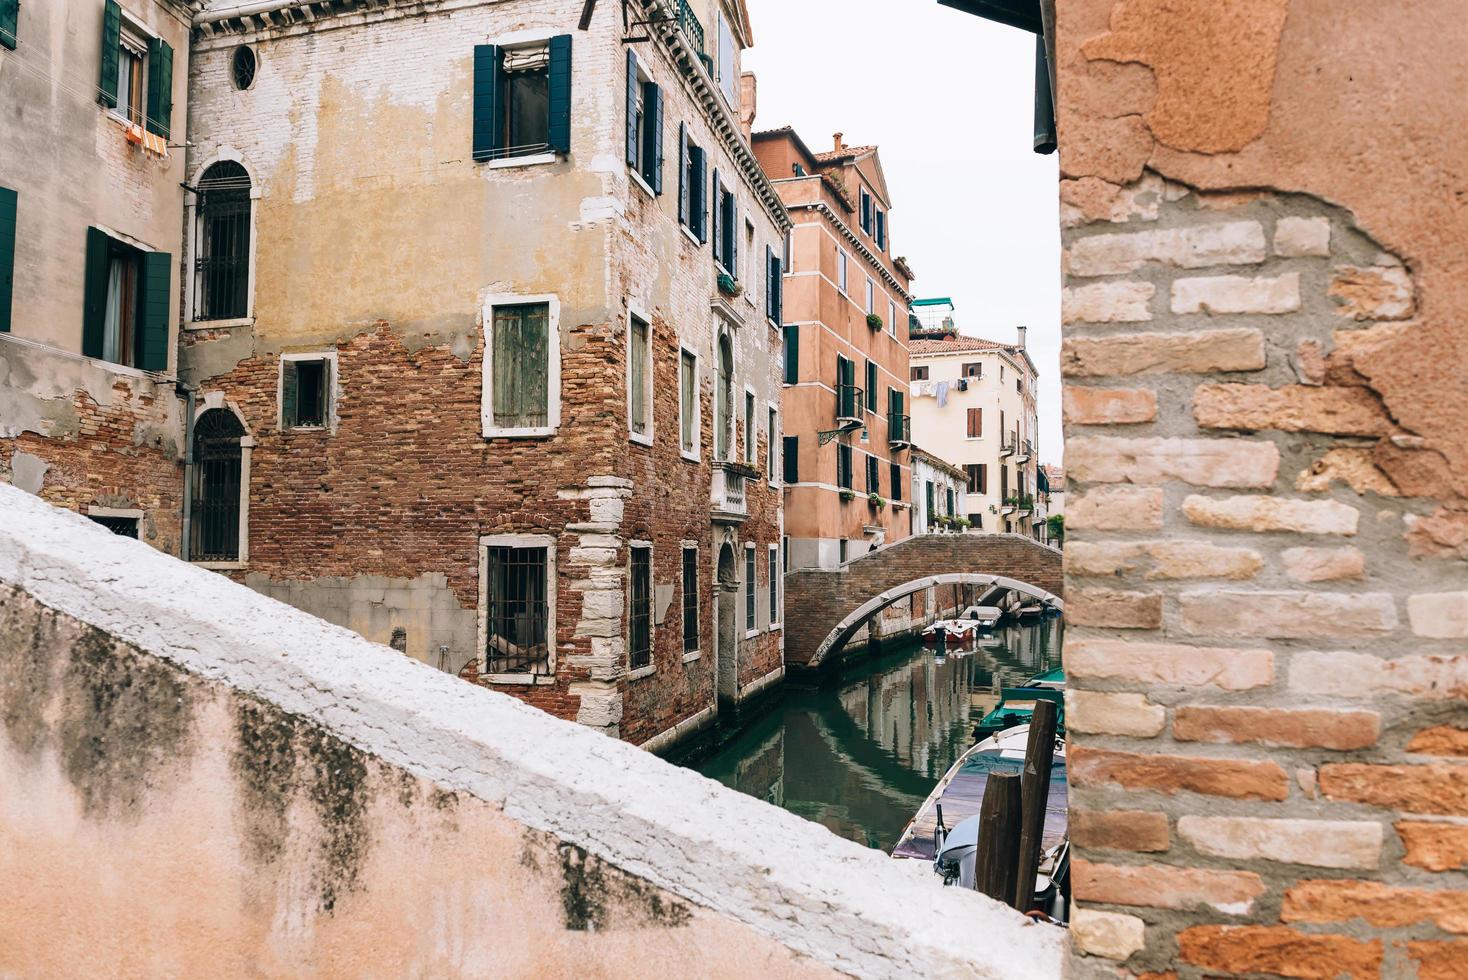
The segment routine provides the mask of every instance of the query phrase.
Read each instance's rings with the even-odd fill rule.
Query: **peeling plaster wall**
[[[1067,670],[1076,910],[1073,976],[1459,976],[1468,947],[1447,910],[1461,901],[1468,861],[1463,673],[1468,667],[1468,332],[1463,249],[1468,215],[1457,200],[1468,170],[1461,99],[1465,30],[1453,4],[1414,4],[1410,18],[1388,5],[1254,0],[1212,5],[1146,0],[1078,0],[1057,5],[1065,337]]]
[[[948,889],[802,819],[494,692],[466,685],[236,584],[110,534],[8,487],[0,487],[0,624],[0,876],[16,886],[0,911],[0,973],[23,975],[238,975],[627,976],[656,975],[810,977],[841,975],[1024,978],[1057,974],[1063,935],[972,893]]]

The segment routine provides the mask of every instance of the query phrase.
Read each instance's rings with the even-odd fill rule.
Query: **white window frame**
[[[845,250],[838,247],[838,266],[837,270],[838,276],[837,286],[842,295],[849,298],[848,289],[849,277],[848,272],[849,258]]]
[[[891,336],[897,337],[896,326],[897,316],[895,300],[889,298],[889,318],[888,331]]]
[[[650,540],[634,539],[628,542],[628,554],[626,564],[626,626],[625,646],[628,681],[643,679],[656,673],[656,576],[653,544]],[[638,550],[645,550],[648,555],[649,580],[648,585],[648,644],[649,662],[646,666],[635,669],[631,667],[631,651],[632,597],[632,554]],[[680,647],[681,643],[681,611],[680,607]],[[679,576],[681,581],[681,563]]]
[[[220,570],[243,569],[248,566],[250,482],[252,456],[255,440],[244,414],[233,401],[227,400],[223,392],[215,391],[206,393],[196,401],[194,417],[195,424],[208,411],[215,409],[224,409],[234,413],[246,433],[240,438],[241,454],[238,558],[234,560],[218,561],[200,561],[190,560],[190,564],[203,568]]]
[[[338,362],[338,352],[334,349],[317,351],[305,351],[282,353],[279,359],[277,383],[277,432],[326,432],[334,435],[338,429],[337,406],[340,392]],[[283,388],[285,364],[289,362],[325,361],[330,364],[325,423],[320,426],[287,426],[284,415]]]
[[[744,434],[744,442],[742,459],[744,463],[752,465],[757,462],[757,442],[758,422],[756,418],[751,417],[758,404],[756,393],[752,387],[745,385],[744,389],[743,408],[745,417]]]
[[[780,454],[782,445],[778,406],[773,402],[768,402],[767,407],[767,416],[768,438],[766,466],[768,484],[772,487],[778,487],[782,475],[780,467]]]
[[[783,610],[782,600],[783,592],[783,584],[780,571],[780,547],[777,543],[768,544],[767,567],[770,580],[766,587],[767,598],[770,603],[767,631],[772,632],[782,629],[783,618],[780,614]]]
[[[866,281],[866,313],[871,316],[875,311],[875,283],[869,276]]]
[[[144,529],[143,523],[145,515],[143,509],[104,507],[90,504],[87,511],[88,518],[99,518],[130,519],[135,521],[138,534],[136,539],[141,541]]]
[[[683,663],[687,664],[699,659],[702,655],[703,649],[702,618],[703,584],[699,577],[700,546],[697,541],[683,540],[680,544],[680,559],[678,584],[679,644]],[[693,651],[683,650],[683,604],[685,598],[683,580],[683,562],[685,554],[690,551],[694,552],[695,587],[699,590],[697,597],[695,631],[697,646]]]
[[[541,686],[555,684],[557,668],[557,539],[553,535],[535,534],[496,534],[480,536],[478,540],[479,571],[477,621],[477,657],[482,665],[487,667],[488,571],[487,548],[492,547],[543,548],[546,554],[547,636],[548,661],[546,674],[542,675],[480,673],[480,677],[490,683],[517,686]]]
[[[653,353],[653,325],[650,317],[638,305],[629,305],[626,329],[626,352],[627,421],[629,440],[640,445],[653,446],[655,431],[654,408],[653,404],[655,387],[652,376],[655,360]],[[642,322],[647,328],[647,350],[644,374],[644,396],[646,400],[646,433],[637,433],[633,428],[632,351],[632,330],[634,318]]]
[[[745,625],[743,631],[745,640],[757,637],[760,632],[759,619],[758,561],[755,542],[745,542],[745,559],[742,578],[746,579],[743,586],[749,591],[740,596],[742,601],[740,612],[741,618]],[[749,597],[752,592],[754,603],[754,624],[752,628],[748,624]]]
[[[559,302],[557,294],[491,294],[481,300],[482,333],[484,345],[481,369],[481,412],[483,438],[538,438],[556,435],[561,421],[561,370],[559,340]],[[548,338],[547,361],[547,425],[535,427],[496,427],[493,418],[493,310],[499,306],[531,305],[541,303],[547,304],[547,332]]]
[[[701,399],[700,376],[700,358],[696,350],[680,344],[679,349],[679,403],[679,455],[685,460],[696,463],[701,462]],[[692,450],[685,449],[682,440],[682,431],[684,422],[683,383],[684,360],[685,356],[692,358],[693,384],[693,401]]]
[[[255,321],[255,305],[258,239],[257,226],[258,202],[262,196],[261,183],[253,168],[246,164],[240,153],[230,147],[224,147],[194,170],[190,186],[196,186],[206,171],[216,163],[224,161],[234,162],[245,170],[250,180],[249,246],[246,293],[246,312],[244,317],[215,320],[194,320],[196,289],[195,270],[200,238],[199,228],[202,217],[198,209],[199,194],[184,195],[186,243],[189,260],[186,267],[187,286],[183,300],[183,330],[201,330],[252,325]]]
[[[646,103],[646,84],[658,85],[647,70],[648,66],[642,59],[638,59],[636,65],[638,92],[637,96],[642,110],[642,123],[638,130],[637,143],[637,152],[638,160],[636,165],[627,164],[626,168],[634,183],[638,186],[650,197],[655,199],[658,195],[641,172],[648,162],[643,158],[646,152],[646,128],[651,124]]]
[[[150,41],[162,38],[146,26],[132,17],[126,10],[121,10],[118,49],[117,104],[107,109],[116,121],[127,127],[134,125],[127,115],[124,95],[121,85],[122,47],[127,46],[140,50],[141,72],[141,90],[138,94],[138,103],[142,107],[143,129],[147,129],[147,99],[150,80],[150,60],[149,55]]]

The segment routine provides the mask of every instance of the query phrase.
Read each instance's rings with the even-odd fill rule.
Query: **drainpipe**
[[[192,470],[194,465],[193,446],[193,435],[197,387],[176,381],[176,393],[181,394],[185,401],[185,449],[183,483],[180,555],[183,561],[190,561],[191,537]]]

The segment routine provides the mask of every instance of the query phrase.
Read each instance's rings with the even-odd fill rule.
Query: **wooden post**
[[[1020,834],[1021,804],[1020,774],[1016,773],[992,773],[988,778],[982,800],[975,871],[975,886],[977,890],[1000,902],[1009,902],[1014,892],[1016,865],[1015,861]]]
[[[1037,698],[1030,723],[1022,782],[1022,824],[1018,842],[1017,875],[1014,893],[1009,897],[1013,907],[1022,912],[1028,912],[1033,902],[1033,889],[1039,861],[1050,779],[1053,766],[1055,737],[1057,724],[1057,705],[1051,701]]]

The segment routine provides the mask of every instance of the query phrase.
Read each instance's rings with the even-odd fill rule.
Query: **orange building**
[[[814,154],[791,127],[752,134],[756,157],[789,211],[793,224],[780,265],[784,272],[783,315],[785,350],[783,471],[787,568],[834,568],[876,546],[906,538],[912,531],[910,492],[907,325],[912,271],[891,249],[890,197],[875,146],[846,147],[839,132],[830,151]]]

